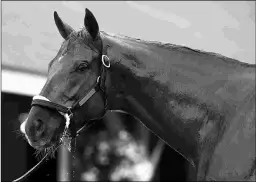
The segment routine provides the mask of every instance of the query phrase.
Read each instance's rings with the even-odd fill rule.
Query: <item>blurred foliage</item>
[[[73,169],[76,175],[74,180],[78,181],[149,181],[154,177],[156,168],[163,148],[163,143],[151,153],[150,148],[150,138],[155,137],[146,128],[131,117],[120,117],[120,114],[111,114],[101,122],[94,125],[89,132],[84,132],[77,140],[77,144],[75,158],[73,161]]]

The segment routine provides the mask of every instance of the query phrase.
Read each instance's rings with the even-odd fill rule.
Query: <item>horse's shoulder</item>
[[[253,167],[253,163],[255,163],[255,100],[255,91],[250,91],[241,103],[239,107],[237,107],[236,113],[233,113],[234,115],[231,120],[227,122],[226,130],[223,136],[217,145],[215,149],[210,163],[208,175],[213,177],[218,180],[235,180],[239,179],[243,180],[247,179],[248,175]]]

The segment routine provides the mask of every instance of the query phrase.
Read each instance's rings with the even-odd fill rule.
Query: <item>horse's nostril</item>
[[[40,119],[38,119],[34,121],[34,123],[36,131],[41,131],[43,128],[43,121]]]

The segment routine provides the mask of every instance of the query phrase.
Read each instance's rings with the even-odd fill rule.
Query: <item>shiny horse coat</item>
[[[100,72],[100,59],[103,54],[109,57],[111,66],[106,72],[105,90],[108,103],[108,110],[122,110],[131,114],[137,118],[149,129],[176,151],[189,161],[191,167],[188,176],[190,180],[255,180],[255,65],[246,64],[217,54],[200,51],[181,46],[145,41],[124,36],[111,35],[101,31],[93,14],[87,8],[84,20],[85,27],[81,30],[76,32],[59,18],[56,12],[54,15],[56,24],[61,36],[65,39],[58,54],[49,65],[48,79],[40,94],[53,102],[70,108],[86,94],[95,82]],[[38,147],[41,141],[45,141],[48,145],[52,145],[60,134],[64,125],[63,118],[56,113],[45,108],[33,105],[25,125],[25,134],[33,147]],[[76,124],[82,123],[82,118],[90,118],[100,115],[104,108],[104,100],[102,94],[94,94],[82,108],[76,114]],[[46,144],[39,147],[45,148]]]

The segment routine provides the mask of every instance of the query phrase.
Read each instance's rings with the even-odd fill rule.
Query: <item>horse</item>
[[[142,40],[120,35],[114,35],[99,30],[98,22],[92,12],[85,8],[84,26],[81,30],[76,31],[62,20],[54,10],[54,18],[58,31],[64,40],[55,58],[49,63],[47,80],[39,95],[33,98],[32,105],[27,118],[20,127],[30,145],[39,151],[58,145],[64,130],[75,138],[79,130],[88,123],[95,122],[104,116],[107,110],[111,112],[120,111],[128,113],[132,115],[169,146],[181,155],[190,163],[189,180],[198,181],[255,180],[255,64],[249,64],[217,54],[171,44],[166,44],[159,42]]]

